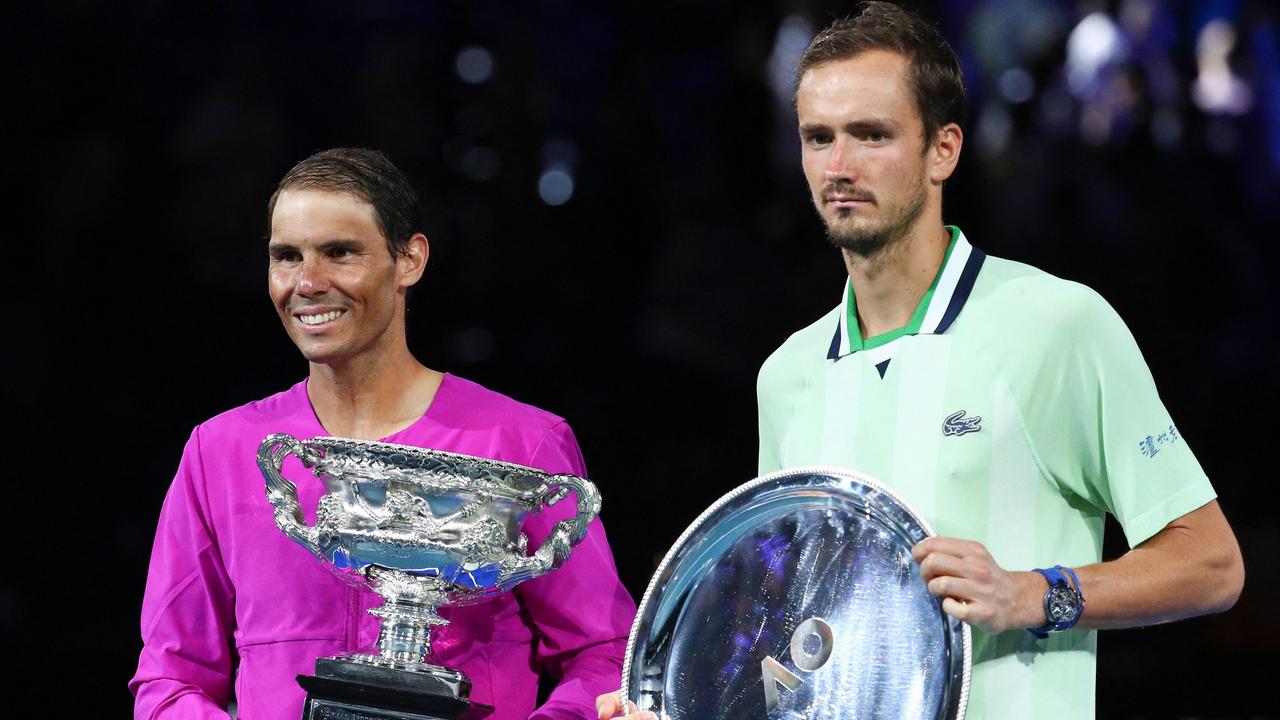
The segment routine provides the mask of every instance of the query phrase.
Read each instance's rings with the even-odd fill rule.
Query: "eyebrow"
[[[363,247],[361,242],[354,239],[340,238],[321,242],[315,245],[316,249],[323,252],[335,249],[342,249],[357,250]],[[268,247],[268,252],[271,254],[297,249],[297,245],[291,243],[275,241],[270,241]]]
[[[840,126],[843,131],[853,133],[869,131],[896,131],[900,129],[900,122],[884,118],[867,118],[853,121]],[[805,135],[832,130],[829,125],[821,123],[806,123],[799,126],[799,134]]]

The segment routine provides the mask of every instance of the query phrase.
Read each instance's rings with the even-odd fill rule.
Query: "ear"
[[[958,163],[963,143],[963,133],[960,127],[954,123],[950,123],[938,129],[935,141],[929,152],[928,172],[930,181],[934,184],[940,185],[952,175]]]
[[[416,233],[408,239],[403,252],[397,254],[396,262],[400,277],[399,287],[407,288],[417,283],[420,279],[425,269],[429,256],[429,244],[426,236],[421,233]]]

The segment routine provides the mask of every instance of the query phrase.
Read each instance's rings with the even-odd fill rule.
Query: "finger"
[[[924,540],[913,547],[912,554],[918,563],[929,553],[939,552],[960,557],[982,556],[987,554],[986,548],[980,543],[953,537],[935,536]]]
[[[599,720],[608,720],[622,714],[621,690],[615,692],[601,695],[596,698],[596,707]]]
[[[981,589],[978,584],[968,579],[951,576],[940,576],[929,581],[927,587],[929,593],[937,597],[948,598],[965,602],[973,602],[980,599]]]
[[[961,621],[968,621],[971,615],[973,606],[953,598],[943,598],[942,604],[942,608],[945,613],[954,618]]]
[[[648,711],[640,711],[634,702],[627,701],[627,715],[618,720],[659,720],[655,713]]]
[[[969,561],[956,556],[940,552],[934,552],[927,555],[920,563],[920,573],[927,583],[940,576],[969,577],[972,573],[972,567]]]
[[[917,543],[912,547],[911,552],[912,557],[915,562],[920,563],[928,554],[932,546],[930,543],[931,538],[927,538],[927,539]]]
[[[957,557],[964,557],[964,548],[956,544],[951,538],[937,537],[932,537],[917,543],[912,549],[913,559],[918,563],[922,562],[929,556],[933,554],[947,554]]]

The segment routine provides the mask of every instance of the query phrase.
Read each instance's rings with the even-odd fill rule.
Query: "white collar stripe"
[[[946,310],[950,306],[952,297],[971,253],[972,248],[961,231],[959,236],[942,272],[921,325],[920,334],[932,334],[936,332]]]
[[[967,300],[986,255],[972,246],[962,232],[956,229],[955,244],[945,262],[929,302],[917,334],[944,334]],[[856,332],[857,328],[849,328],[849,308],[854,299],[852,284],[846,278],[838,325],[827,355],[829,360],[836,360],[854,352],[852,332]],[[902,339],[898,338],[881,346],[864,351],[873,364],[878,365],[891,359]]]

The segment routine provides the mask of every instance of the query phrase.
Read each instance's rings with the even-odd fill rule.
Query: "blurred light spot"
[[[1095,12],[1086,16],[1070,33],[1067,43],[1067,80],[1072,92],[1078,97],[1088,97],[1097,91],[1100,74],[1110,64],[1124,60],[1127,55],[1123,36],[1113,19],[1103,12]]]
[[[478,183],[490,180],[497,175],[501,164],[500,158],[496,151],[486,146],[475,146],[463,151],[460,162],[460,170],[470,181]]]
[[[1034,80],[1028,71],[1020,67],[1013,67],[1002,73],[998,81],[1000,92],[1009,103],[1020,104],[1026,102],[1032,98],[1035,90]]]
[[[538,193],[543,202],[549,205],[558,206],[567,203],[574,193],[574,181],[572,176],[564,167],[552,166],[543,172],[538,182]]]
[[[993,158],[998,156],[1006,150],[1010,142],[1012,134],[1012,122],[1009,114],[1003,106],[992,104],[983,110],[979,118],[977,132],[978,146],[981,153],[988,158]]]
[[[455,334],[450,344],[453,355],[462,362],[478,362],[483,361],[491,357],[495,343],[494,334],[487,328],[474,327],[464,329]]]
[[[1232,72],[1228,60],[1236,42],[1235,30],[1230,23],[1220,18],[1206,23],[1199,36],[1196,46],[1198,73],[1192,89],[1192,96],[1197,105],[1207,113],[1238,116],[1247,113],[1253,105],[1252,91],[1244,81]]]
[[[791,104],[795,71],[804,52],[815,34],[812,25],[800,15],[790,15],[782,20],[775,36],[774,46],[766,66],[766,76],[769,84],[779,102],[788,106]]]
[[[478,46],[468,46],[459,52],[456,58],[455,67],[460,78],[465,82],[472,84],[480,84],[490,79],[494,65],[491,53],[485,48]]]
[[[1153,114],[1151,121],[1151,132],[1153,141],[1162,149],[1168,151],[1176,150],[1181,141],[1183,131],[1182,122],[1175,110],[1167,107],[1158,108]]]

